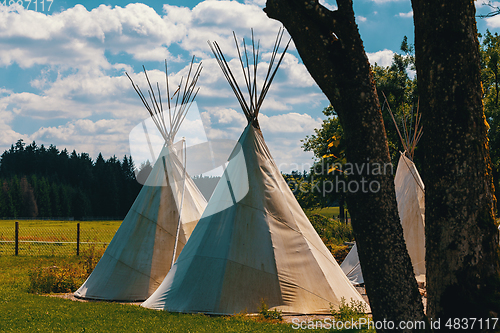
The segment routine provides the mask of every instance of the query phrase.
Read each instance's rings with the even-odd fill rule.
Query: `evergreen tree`
[[[30,217],[32,218],[38,216],[38,209],[34,194],[34,191],[32,187],[29,183],[26,176],[23,176],[20,180],[20,189],[22,197],[22,202],[21,209],[19,215],[23,217]]]

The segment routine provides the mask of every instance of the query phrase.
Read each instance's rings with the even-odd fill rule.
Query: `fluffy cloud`
[[[411,11],[407,13],[399,13],[397,16],[404,18],[412,18],[413,16],[413,11]]]
[[[500,2],[475,1],[475,5],[476,3],[476,8],[481,14],[485,15],[492,12],[496,11],[497,8],[500,8]],[[500,15],[495,15],[497,16],[490,17],[485,19],[488,27],[493,29],[495,28],[499,28],[500,26]],[[488,5],[487,4],[491,4],[491,7]]]
[[[320,127],[322,122],[320,119],[315,119],[307,114],[301,114],[292,112],[290,113],[272,116],[260,115],[259,120],[262,129],[268,133],[292,133],[300,135],[306,135],[313,132],[314,129]]]
[[[330,10],[337,10],[338,8],[336,4],[330,4],[330,2],[334,2],[330,0],[328,1],[324,0],[320,0],[319,3],[324,6]]]
[[[128,141],[128,134],[132,125],[126,120],[106,119],[102,119],[95,122],[87,119],[80,119],[55,127],[42,127],[33,134],[29,136],[29,141],[34,140],[38,143],[52,144],[54,142],[59,149],[69,148],[70,151],[74,149],[80,152],[88,152],[93,158],[97,157],[98,153],[102,152],[103,156],[107,156],[129,154]]]
[[[299,169],[300,170],[308,169],[311,164],[313,155],[302,150],[300,140],[313,133],[313,130],[320,127],[322,123],[321,119],[313,117],[307,114],[301,114],[292,112],[287,114],[273,115],[269,116],[265,114],[259,114],[259,122],[264,136],[273,156],[277,163],[281,171],[286,172]],[[233,109],[213,109],[202,114],[203,121],[207,132],[207,136],[211,139],[229,139],[236,140],[238,139],[247,123],[242,111],[237,111]],[[211,127],[214,124],[218,124],[216,128]]]
[[[262,8],[265,4],[265,0],[247,0],[245,4],[234,1],[203,1],[193,8],[165,5],[161,14],[145,4],[130,4],[124,7],[102,5],[91,10],[79,5],[50,15],[14,6],[0,6],[0,70],[18,65],[22,70],[35,72],[24,86],[11,89],[6,80],[0,83],[0,150],[8,147],[19,138],[88,152],[94,155],[101,150],[105,156],[128,154],[128,134],[132,127],[147,114],[124,72],[128,72],[145,93],[148,87],[143,74],[134,70],[142,62],[160,62],[156,69],[147,71],[152,83],[159,82],[162,92],[165,86],[165,76],[161,63],[166,58],[173,69],[169,71],[172,86],[176,86],[189,71],[188,60],[196,53],[196,63],[201,61],[204,67],[199,82],[200,91],[197,99],[205,126],[212,137],[237,139],[246,124],[246,120],[228,84],[207,46],[207,40],[217,41],[238,77],[241,73],[232,32],[237,34],[240,47],[243,36],[249,36],[252,26],[260,47],[260,70],[265,71],[280,23],[267,17]],[[261,120],[271,147],[276,147],[277,154],[288,159],[295,158],[277,149],[282,143],[289,154],[301,156],[300,140],[320,124],[320,120],[294,110],[319,112],[328,102],[294,52],[293,41],[290,46],[291,53],[287,54],[263,105]],[[321,3],[331,9],[337,8],[328,1]],[[282,40],[287,41],[289,37],[286,31]]]
[[[0,65],[9,65],[15,62],[22,67],[28,67],[37,64],[79,67],[83,65],[106,68],[111,67],[104,54],[105,50],[114,53],[125,52],[132,55],[136,60],[161,60],[169,56],[168,47],[171,43],[179,41],[186,33],[186,26],[179,25],[159,15],[149,6],[142,4],[130,4],[123,8],[118,6],[113,8],[102,5],[88,12],[82,5],[77,5],[64,11],[50,15],[25,9],[18,6],[0,6],[0,46]]]
[[[392,61],[394,53],[393,51],[386,49],[384,49],[384,50],[373,53],[367,53],[369,60],[372,65],[376,63],[381,66],[385,67],[390,65]]]

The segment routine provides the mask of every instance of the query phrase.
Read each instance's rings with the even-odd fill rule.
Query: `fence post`
[[[15,255],[18,256],[19,248],[19,223],[17,220],[15,223]]]
[[[76,255],[79,256],[80,250],[80,223],[77,223],[77,240]]]

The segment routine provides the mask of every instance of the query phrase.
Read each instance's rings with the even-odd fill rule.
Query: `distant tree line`
[[[136,180],[134,163],[131,157],[124,156],[121,162],[115,155],[106,161],[100,153],[94,162],[87,153],[78,153],[74,150],[70,153],[65,149],[60,151],[52,144],[47,149],[44,145],[38,146],[33,142],[28,146],[22,140],[18,140],[11,148],[3,153],[0,158],[0,217],[74,217],[78,219],[95,216],[124,218],[142,187]]]

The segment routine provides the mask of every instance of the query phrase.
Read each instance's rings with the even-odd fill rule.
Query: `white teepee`
[[[139,88],[132,83],[166,142],[145,184],[95,269],[83,285],[75,292],[75,296],[82,298],[123,301],[137,301],[147,299],[161,283],[186,243],[206,206],[206,201],[185,170],[185,164],[182,164],[184,139],[173,145],[174,138],[196,94],[192,94],[202,67],[198,67],[191,80],[189,73],[185,85],[180,84],[179,88],[183,95],[181,103],[170,109],[170,99],[167,81],[168,119],[164,113],[160,95],[158,104],[153,90],[149,84],[152,110]]]
[[[260,106],[286,50],[282,54],[278,62],[274,66],[282,32],[276,41],[267,76],[260,95],[257,94],[255,77],[251,77],[250,72],[257,73],[258,49],[245,58],[253,58],[252,71],[241,62],[250,97],[247,102],[241,92],[217,44],[212,49],[225,75],[234,91],[247,118],[248,123],[229,159],[229,163],[210,200],[204,213],[185,248],[159,288],[142,306],[149,308],[188,313],[233,314],[243,311],[257,312],[262,301],[271,309],[277,309],[286,314],[330,314],[330,304],[337,308],[343,296],[348,303],[351,299],[365,303],[362,298],[343,273],[330,252],[323,243],[299,205],[272,158],[258,125],[257,117]]]
[[[425,192],[424,185],[415,165],[412,161],[414,150],[422,134],[422,128],[418,126],[420,118],[417,111],[414,131],[410,134],[405,122],[403,122],[404,134],[404,139],[401,134],[393,117],[399,135],[405,149],[405,153],[401,153],[394,181],[395,185],[396,198],[406,246],[412,263],[416,279],[420,282],[425,282]],[[342,269],[351,282],[355,285],[364,283],[356,245],[355,244],[341,265]]]

